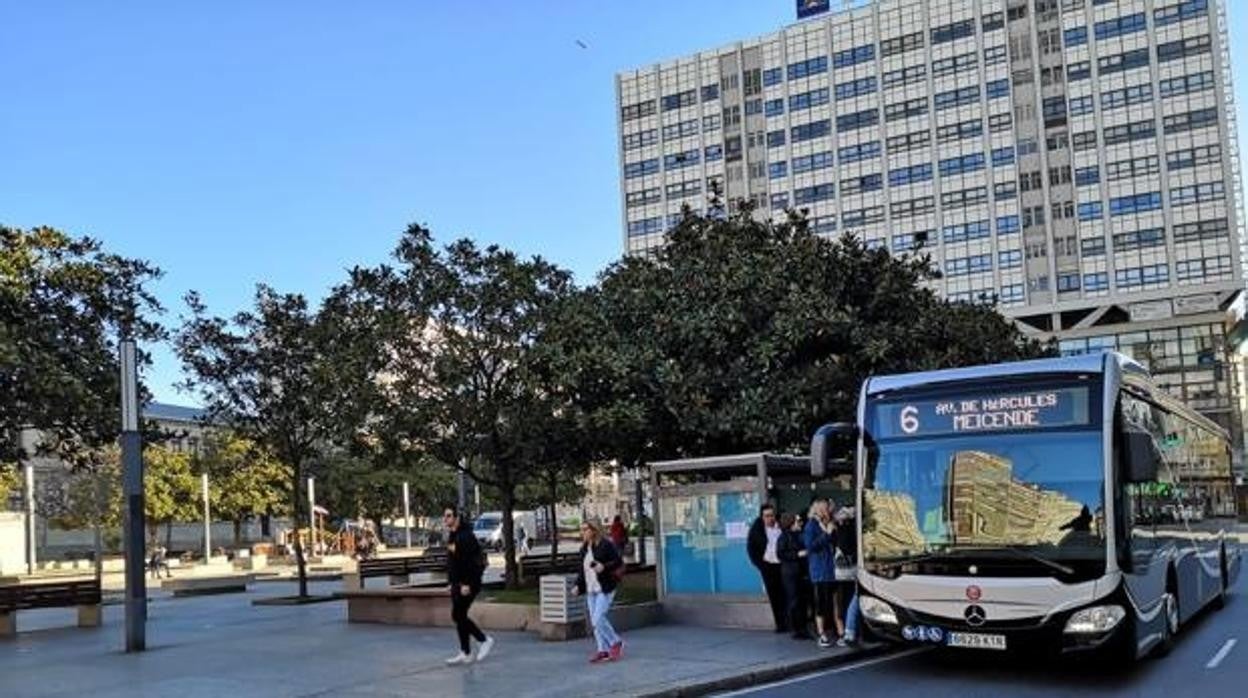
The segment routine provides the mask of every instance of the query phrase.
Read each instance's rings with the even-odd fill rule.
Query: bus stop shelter
[[[812,478],[809,456],[756,453],[666,461],[650,464],[654,501],[657,555],[656,582],[666,617],[677,622],[722,627],[769,628],[772,622],[760,576],[747,557],[747,534],[764,501],[772,502],[779,512],[805,513],[815,495],[827,496],[842,504],[850,504],[853,496],[852,479],[846,475],[817,480]]]

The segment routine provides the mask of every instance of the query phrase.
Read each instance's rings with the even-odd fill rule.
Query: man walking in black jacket
[[[777,550],[777,545],[782,533],[773,504],[767,503],[760,508],[760,515],[752,525],[747,538],[747,550],[751,563],[759,570],[771,608],[777,634],[788,630],[787,616],[787,604],[781,568],[781,562]]]
[[[484,554],[470,526],[456,509],[448,507],[443,512],[443,522],[447,532],[448,578],[452,603],[452,617],[455,623],[461,651],[445,662],[450,665],[465,664],[474,661],[470,651],[470,637],[477,639],[479,646],[475,660],[483,661],[492,649],[495,639],[486,636],[468,615],[471,605],[481,588],[483,574],[486,566]]]

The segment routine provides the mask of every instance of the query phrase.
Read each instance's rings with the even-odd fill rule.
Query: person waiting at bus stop
[[[832,520],[828,500],[823,498],[816,498],[812,504],[809,519],[804,530],[803,541],[806,547],[810,576],[814,592],[816,626],[819,637],[818,644],[825,649],[833,644],[828,634],[831,628],[840,636],[839,619],[836,609],[836,593],[837,583],[835,567],[836,529]]]
[[[772,612],[775,626],[775,632],[782,633],[788,630],[786,597],[781,568],[781,561],[778,555],[777,546],[783,532],[779,524],[774,506],[767,502],[760,509],[760,515],[752,525],[747,537],[747,553],[752,564],[759,570]]]

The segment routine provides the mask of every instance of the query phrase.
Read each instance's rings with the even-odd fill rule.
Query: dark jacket
[[[625,564],[614,544],[608,538],[602,537],[593,548],[593,560],[603,565],[603,570],[597,573],[598,581],[603,593],[612,593],[618,584],[615,572]],[[582,594],[587,593],[587,583],[583,561],[588,547],[588,543],[583,543],[580,550],[578,559],[582,561],[578,568],[578,575],[576,583],[578,591]]]
[[[837,547],[850,564],[855,564],[857,560],[857,546],[856,523],[854,519],[850,518],[844,520],[838,525],[836,539]]]
[[[767,537],[764,523],[761,516],[754,521],[749,530],[747,538],[747,550],[748,556],[752,564],[757,568],[761,569],[764,564],[764,557],[767,545]]]
[[[796,531],[786,530],[782,534],[777,543],[777,555],[781,561],[782,576],[798,580],[806,576],[806,560],[800,554],[804,549],[802,533]]]
[[[452,586],[467,584],[474,590],[480,589],[484,570],[482,549],[470,526],[462,522],[458,529],[450,535],[447,546],[448,560],[448,581]]]
[[[808,552],[808,563],[810,576],[812,583],[836,582],[835,568],[836,532],[830,534],[824,531],[817,520],[813,518],[807,522],[803,534],[803,541]]]

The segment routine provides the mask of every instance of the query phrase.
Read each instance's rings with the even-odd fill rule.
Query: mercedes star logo
[[[981,626],[986,620],[986,613],[984,609],[977,605],[970,605],[965,609],[964,616],[968,625],[976,627]]]

